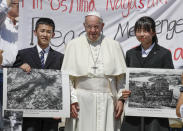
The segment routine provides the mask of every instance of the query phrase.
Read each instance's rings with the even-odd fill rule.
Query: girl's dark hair
[[[136,31],[142,29],[142,27],[145,31],[150,32],[152,29],[152,33],[153,31],[155,34],[152,39],[153,44],[155,41],[156,45],[158,43],[158,39],[156,34],[156,27],[155,22],[151,17],[145,16],[143,17],[142,17],[136,21],[135,26],[135,30],[134,28],[136,34]]]
[[[36,29],[36,32],[40,24],[43,24],[51,26],[53,29],[53,33],[55,30],[55,24],[53,20],[49,18],[39,18],[36,23],[35,31]]]

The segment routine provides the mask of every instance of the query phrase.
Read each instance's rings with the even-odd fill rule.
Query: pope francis
[[[69,73],[71,82],[71,118],[67,119],[65,129],[65,131],[116,131],[120,130],[120,120],[123,109],[123,101],[120,99],[122,98],[123,80],[124,74],[126,70],[126,66],[124,58],[122,51],[118,42],[106,37],[102,35],[102,31],[104,26],[103,20],[98,12],[89,12],[85,17],[84,27],[85,27],[86,34],[72,40],[68,43],[66,48],[62,70],[63,70]]]

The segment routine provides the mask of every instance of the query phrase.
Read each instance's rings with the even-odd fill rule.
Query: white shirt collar
[[[42,50],[38,44],[36,45],[38,52],[39,54],[43,49]],[[44,53],[48,53],[50,49],[50,46],[49,46],[43,50],[46,52]]]
[[[141,45],[142,53],[142,57],[147,57],[150,52],[154,46],[155,44],[154,42],[148,49],[144,50],[144,49]]]

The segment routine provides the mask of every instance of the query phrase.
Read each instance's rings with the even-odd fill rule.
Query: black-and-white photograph
[[[48,70],[38,69],[32,69],[30,73],[24,72],[23,70],[16,68],[7,68],[6,73],[4,73],[4,85],[6,90],[3,91],[4,95],[6,102],[5,100],[6,106],[5,104],[6,109],[9,109],[24,110],[24,113],[33,114],[31,113],[38,114],[39,114],[44,111],[45,112],[55,112],[55,113],[60,110],[63,110],[63,91],[62,72],[59,70],[54,70],[46,69]]]
[[[20,111],[4,110],[3,126],[3,131],[22,131],[23,114],[23,113],[24,112]]]
[[[131,94],[128,100],[127,104],[125,108],[126,115],[135,116],[142,116],[159,117],[163,117],[176,118],[175,109],[176,109],[176,105],[180,92],[179,94],[179,89],[181,85],[181,75],[183,71],[183,70],[163,69],[146,69],[134,68],[130,68],[129,70],[128,68],[127,79],[127,87],[131,92]]]
[[[59,70],[41,70],[33,69],[30,74],[28,74],[22,70],[20,69],[14,68],[16,69],[8,69],[7,76],[8,76],[7,83],[7,108],[10,109],[44,109],[61,110],[62,108],[62,89],[61,74]],[[16,81],[13,80],[17,79],[16,80]]]

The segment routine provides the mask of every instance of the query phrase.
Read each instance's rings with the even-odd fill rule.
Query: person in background
[[[121,123],[120,119],[122,112],[123,106],[123,101],[121,100],[123,84],[123,76],[126,70],[126,66],[124,58],[122,51],[118,42],[107,37],[102,34],[102,32],[104,25],[103,20],[101,16],[98,12],[89,12],[85,17],[84,27],[85,27],[86,34],[82,35],[81,36],[70,41],[67,45],[64,57],[63,66],[62,70],[68,72],[70,76],[71,83],[71,118],[66,120],[65,131],[119,131]]]
[[[3,66],[12,66],[16,58],[17,52],[18,52],[16,43],[18,39],[18,23],[17,18],[19,15],[19,1],[17,0],[1,0],[0,3],[0,67]],[[0,69],[0,108],[0,127],[1,129],[3,124],[2,119],[2,102],[3,96],[2,98],[3,80],[2,69]]]
[[[37,38],[38,44],[34,47],[25,49],[18,51],[18,55],[17,55],[15,63],[14,62],[13,67],[19,67],[25,71],[30,73],[31,72],[31,68],[40,69],[51,69],[60,70],[62,65],[63,56],[64,55],[52,49],[49,44],[52,38],[54,37],[55,25],[52,19],[48,18],[41,18],[37,20],[35,29],[34,33]],[[60,121],[60,119],[48,118],[25,118],[27,117],[23,118],[23,131],[58,131],[58,124]]]
[[[18,25],[19,7],[19,0],[2,0],[2,1],[0,4],[0,65],[3,66],[12,66],[15,61],[17,53],[18,53],[17,43],[18,39]]]
[[[158,39],[156,33],[155,24],[154,20],[150,17],[144,16],[137,20],[135,24],[135,30],[134,28],[136,38],[141,44],[135,48],[131,49],[126,52],[126,61],[127,67],[140,68],[157,68],[172,69],[174,68],[172,60],[171,52],[158,44]],[[129,116],[125,116],[122,124],[121,131],[169,131],[169,123],[168,118],[142,117]],[[132,91],[126,90],[125,89],[122,93],[123,99],[126,99],[125,100],[130,96],[131,92]]]

